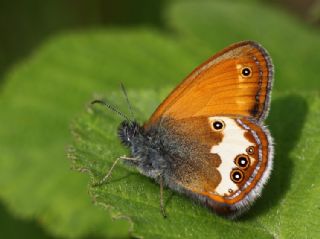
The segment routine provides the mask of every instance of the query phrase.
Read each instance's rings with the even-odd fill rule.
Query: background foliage
[[[317,68],[320,61],[319,33],[316,27],[308,25],[273,5],[254,0],[241,2],[201,1],[196,3],[187,1],[142,1],[135,5],[94,1],[88,5],[83,1],[66,3],[49,1],[34,8],[19,0],[14,8],[4,0],[0,24],[2,30],[0,63],[2,72],[0,132],[0,196],[2,203],[0,219],[0,230],[12,238],[24,235],[33,238],[70,237],[126,237],[129,230],[134,235],[148,237],[162,236],[173,237],[203,236],[232,237],[245,230],[248,238],[258,235],[264,238],[274,237],[287,238],[312,237],[319,234],[319,181],[316,176],[319,138],[319,85]],[[275,94],[268,123],[276,141],[276,163],[272,178],[261,199],[244,219],[239,222],[229,222],[213,215],[182,197],[167,191],[169,220],[163,222],[158,211],[158,186],[131,170],[120,166],[115,170],[113,187],[88,189],[98,207],[93,206],[87,188],[88,177],[70,170],[70,163],[66,159],[66,148],[73,141],[69,129],[72,121],[76,136],[77,159],[71,167],[79,169],[85,168],[91,172],[91,178],[100,177],[109,167],[114,158],[125,153],[115,139],[115,129],[120,120],[100,109],[85,111],[87,102],[100,95],[118,103],[123,99],[119,94],[119,82],[125,82],[140,119],[145,120],[170,89],[197,65],[218,50],[233,42],[245,39],[260,41],[271,52],[276,68]],[[8,19],[19,29],[12,34],[6,23]],[[9,70],[5,71],[14,61],[31,53],[29,57],[25,58]],[[19,12],[19,18],[10,19],[10,9]],[[116,221],[111,219],[111,215],[124,218]],[[40,46],[36,45],[44,38],[48,39]],[[111,211],[105,208],[110,204],[114,206]],[[142,203],[145,196],[149,197],[147,203]],[[122,9],[114,14],[110,9]],[[228,231],[229,226],[236,228],[233,232]],[[144,6],[144,13],[138,12]],[[185,215],[186,207],[190,213]],[[123,110],[126,106],[119,103]]]

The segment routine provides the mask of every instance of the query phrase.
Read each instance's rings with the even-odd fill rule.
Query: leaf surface
[[[214,2],[202,1],[196,4],[189,1],[171,1],[166,13],[168,30],[163,32],[145,28],[94,30],[55,36],[9,73],[1,90],[0,101],[1,114],[0,121],[0,197],[15,215],[25,218],[36,218],[43,227],[55,235],[77,237],[92,234],[110,237],[127,235],[130,225],[134,225],[134,234],[147,237],[168,235],[168,237],[206,235],[219,237],[227,235],[239,235],[267,237],[278,236],[284,238],[291,236],[315,235],[319,221],[315,216],[319,211],[319,205],[316,199],[319,194],[319,184],[316,177],[318,150],[318,93],[290,95],[280,94],[288,89],[318,89],[319,34],[283,13],[256,3]],[[100,192],[98,188],[89,190],[96,202],[105,206],[113,205],[112,212],[93,206],[87,191],[87,177],[69,170],[70,163],[65,159],[66,147],[72,140],[69,130],[70,123],[92,98],[101,97],[109,98],[121,106],[121,110],[127,109],[120,94],[112,96],[112,92],[119,91],[119,83],[123,82],[131,92],[137,115],[142,121],[147,119],[152,111],[168,92],[167,85],[174,86],[184,78],[193,68],[213,54],[230,43],[248,38],[259,41],[271,52],[276,68],[275,90],[280,93],[273,103],[269,123],[277,144],[275,169],[270,184],[265,191],[265,195],[242,221],[230,222],[216,217],[183,197],[174,194],[167,204],[171,217],[162,225],[158,204],[159,189],[151,180],[142,177],[132,170],[120,166],[115,172],[126,174],[130,172],[128,177],[118,182],[124,195],[146,195],[148,200],[143,197],[138,206],[127,198],[127,202],[115,192],[109,195],[107,188]],[[90,143],[92,148],[82,148],[76,143],[78,161],[73,167],[89,169],[95,179],[102,176],[114,159],[126,151],[117,143],[115,132],[119,120],[99,111],[94,113],[81,115],[75,126],[84,146]],[[133,223],[113,221],[110,216],[129,215]],[[184,222],[189,226],[177,228],[172,220]],[[99,150],[112,151],[100,156],[96,147],[106,140]],[[188,212],[186,221],[181,221],[181,208]],[[87,124],[96,128],[92,133],[86,131]],[[171,192],[166,190],[166,196],[170,198]],[[139,188],[132,187],[141,181]],[[94,118],[102,123],[93,123]],[[144,211],[146,202],[149,210]],[[230,226],[236,228],[230,233]],[[100,133],[99,140],[96,131]],[[91,143],[86,138],[93,139]],[[137,213],[137,207],[142,214]]]
[[[319,124],[320,104],[319,94],[304,94],[289,93],[285,94],[277,94],[272,103],[272,109],[268,122],[276,143],[276,154],[274,170],[271,179],[264,192],[263,196],[245,216],[236,221],[230,221],[215,215],[205,208],[193,202],[189,199],[170,190],[165,190],[167,218],[165,220],[160,212],[159,199],[159,186],[149,178],[141,175],[134,169],[120,163],[113,171],[111,181],[101,186],[91,188],[91,195],[101,204],[110,206],[112,212],[131,218],[134,226],[134,235],[149,238],[161,237],[166,238],[234,238],[240,236],[244,238],[312,238],[317,236],[319,232],[319,220],[318,216],[320,208],[318,197],[320,192],[319,179],[316,177],[319,153],[318,147],[311,147],[319,143],[319,129],[314,129]],[[125,149],[121,147],[117,138],[117,127],[120,121],[103,108],[95,106],[94,108],[88,108],[86,112],[75,121],[73,130],[74,134],[74,147],[71,153],[72,162],[78,170],[88,172],[91,177],[91,183],[96,183],[104,177],[117,157],[127,153]],[[143,112],[145,116],[150,115],[157,104],[164,97],[153,91],[133,91],[129,95],[133,102],[145,102],[141,105],[137,104],[136,112]],[[121,95],[111,97],[114,102],[121,102]],[[124,108],[125,102],[119,107]]]

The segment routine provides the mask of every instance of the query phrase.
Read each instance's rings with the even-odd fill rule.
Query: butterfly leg
[[[114,162],[107,174],[103,177],[103,179],[93,184],[93,187],[100,186],[107,182],[108,179],[111,175],[114,168],[121,158],[121,160],[136,161],[140,161],[136,158],[132,158],[124,156],[120,156],[122,157],[117,158]]]
[[[124,160],[133,161],[141,161],[137,158],[129,157],[125,156],[121,156],[120,159]]]
[[[160,192],[160,206],[161,212],[164,218],[166,218],[167,217],[164,206],[163,193],[163,176],[161,175],[159,175]]]

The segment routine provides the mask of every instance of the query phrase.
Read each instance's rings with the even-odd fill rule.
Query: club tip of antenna
[[[91,101],[91,103],[92,105],[97,103],[101,103],[99,104],[103,103],[102,104],[106,103],[101,100],[95,100]]]

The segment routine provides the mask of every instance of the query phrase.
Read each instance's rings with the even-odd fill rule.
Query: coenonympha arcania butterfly
[[[165,216],[163,204],[162,191],[164,186],[188,196],[204,204],[219,214],[234,218],[246,211],[260,194],[269,177],[272,168],[273,154],[273,143],[269,132],[263,123],[268,114],[273,77],[273,67],[270,56],[262,46],[252,41],[244,41],[232,45],[221,51],[196,68],[183,82],[179,84],[159,106],[148,121],[142,126],[135,121],[130,119],[118,111],[126,120],[122,122],[119,128],[119,136],[123,144],[131,149],[131,156],[120,158],[138,169],[140,173],[153,179],[160,184],[161,210]],[[92,103],[103,103],[116,112],[117,110],[104,102],[97,100]],[[102,182],[110,176],[110,171]]]

